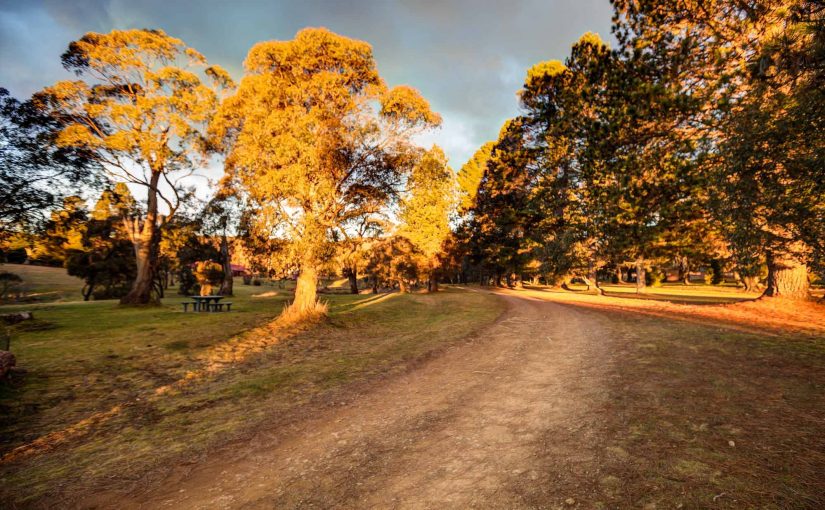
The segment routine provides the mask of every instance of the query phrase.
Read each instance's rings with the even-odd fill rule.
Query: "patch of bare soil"
[[[549,302],[526,292],[507,292],[503,297],[511,306],[506,316],[475,340],[449,350],[415,370],[385,381],[341,407],[324,409],[285,429],[262,429],[253,440],[240,443],[195,466],[182,468],[172,478],[134,493],[87,500],[87,506],[126,508],[655,508],[818,508],[825,504],[825,454],[825,354],[806,347],[790,352],[753,335],[615,310]]]

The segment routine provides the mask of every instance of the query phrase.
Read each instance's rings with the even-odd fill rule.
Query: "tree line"
[[[455,176],[441,148],[421,149],[412,138],[442,121],[418,92],[409,86],[388,87],[377,71],[370,45],[320,29],[303,29],[290,41],[263,41],[249,50],[240,82],[180,40],[157,30],[116,30],[106,34],[90,33],[71,43],[60,59],[78,79],[58,82],[21,103],[2,91],[2,130],[4,197],[0,214],[5,252],[24,246],[33,261],[63,265],[86,281],[84,296],[120,297],[122,304],[157,304],[172,274],[185,281],[188,272],[215,273],[208,259],[221,266],[225,275],[220,292],[233,292],[229,239],[240,242],[253,269],[267,274],[298,275],[292,310],[300,314],[316,312],[319,274],[343,269],[357,293],[359,273],[369,274],[373,287],[398,286],[402,291],[421,280],[434,289],[441,244],[449,233],[449,219],[456,196]],[[216,160],[226,171],[208,203],[198,203],[190,179]],[[92,212],[86,209],[84,200],[68,193],[79,188],[104,190]]]
[[[518,95],[522,114],[506,122],[495,142],[486,143],[458,173],[462,198],[460,219],[452,246],[451,269],[458,279],[514,284],[524,278],[540,279],[551,285],[562,285],[577,277],[596,290],[603,279],[624,280],[633,272],[638,292],[644,292],[647,280],[660,281],[666,268],[677,267],[681,279],[700,266],[735,272],[749,291],[763,284],[765,296],[808,297],[810,279],[825,270],[825,130],[823,126],[825,99],[825,5],[818,1],[739,0],[684,0],[666,3],[642,0],[613,0],[615,49],[590,32],[574,44],[566,60],[542,62],[531,68]]]

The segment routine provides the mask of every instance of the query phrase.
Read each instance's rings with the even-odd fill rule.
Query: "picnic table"
[[[226,307],[226,311],[230,311],[232,303],[228,302],[221,303],[223,296],[210,296],[192,296],[193,302],[182,302],[185,313],[188,309],[188,305],[192,304],[192,308],[194,312],[204,311],[208,312],[211,311],[223,311],[224,304]]]

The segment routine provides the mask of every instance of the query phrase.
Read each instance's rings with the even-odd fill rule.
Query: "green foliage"
[[[408,191],[401,204],[399,217],[402,223],[398,234],[409,240],[420,255],[424,266],[421,272],[428,273],[433,272],[439,265],[438,255],[441,253],[443,245],[450,233],[449,217],[455,206],[456,196],[455,176],[447,164],[447,158],[441,148],[435,146],[425,153],[413,169],[407,184]]]

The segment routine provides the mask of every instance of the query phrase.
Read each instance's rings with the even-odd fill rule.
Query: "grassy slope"
[[[82,300],[81,290],[83,286],[82,280],[68,275],[63,268],[14,264],[0,264],[0,272],[10,272],[16,274],[22,278],[24,287],[30,300],[37,302],[66,301]]]
[[[152,390],[176,380],[197,367],[203,354],[225,343],[234,334],[265,322],[279,311],[287,296],[284,292],[271,296],[275,287],[238,287],[232,314],[197,315],[178,312],[180,298],[166,299],[163,309],[121,309],[113,303],[64,303],[38,307],[36,316],[56,329],[21,332],[12,345],[21,365],[30,370],[23,380],[0,390],[0,403],[4,412],[0,428],[3,451],[73,424],[95,412],[107,411],[119,403],[130,403],[91,433],[48,452],[0,467],[3,486],[16,488],[0,494],[0,499],[31,500],[72,485],[74,491],[94,486],[106,478],[109,485],[135,478],[148,471],[196,454],[280,416],[347,383],[396,370],[492,322],[502,310],[498,299],[488,295],[450,290],[434,295],[413,295],[384,297],[337,295],[323,297],[329,300],[331,319],[326,323],[275,345],[262,353],[212,375],[178,393],[157,397]],[[268,334],[263,328],[244,337]],[[254,299],[253,294],[268,294]]]

